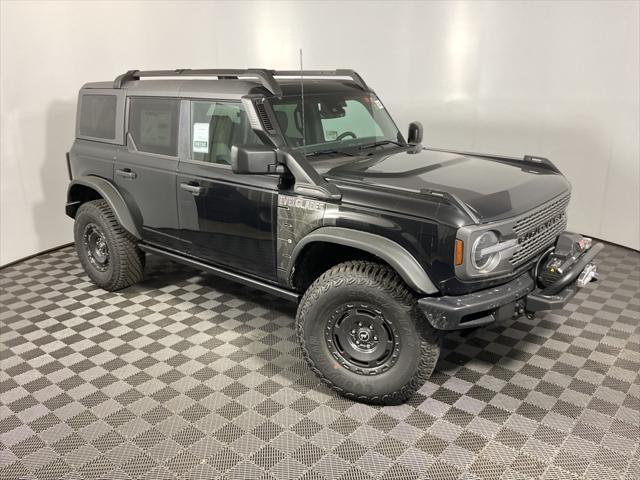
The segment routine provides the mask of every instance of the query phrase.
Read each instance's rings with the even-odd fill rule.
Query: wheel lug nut
[[[373,339],[375,340],[373,341],[375,341],[379,340],[378,339],[377,335],[376,337],[375,335]]]
[[[355,345],[360,345],[360,342],[358,341],[354,342],[357,344]]]
[[[362,327],[360,326],[362,326],[362,322],[358,322],[358,326]]]
[[[373,325],[369,325],[369,329],[372,330],[373,330],[374,326],[373,328]]]
[[[355,328],[354,330],[353,328],[351,331],[352,334],[355,334],[356,332]]]

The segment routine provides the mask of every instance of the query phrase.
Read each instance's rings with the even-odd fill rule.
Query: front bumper
[[[594,244],[580,256],[570,270],[550,286],[538,289],[531,272],[527,272],[506,284],[497,287],[459,296],[424,297],[418,300],[418,305],[434,328],[442,330],[452,330],[476,327],[515,317],[525,312],[533,312],[563,308],[578,290],[578,277],[592,266],[591,262],[602,249],[604,244]]]

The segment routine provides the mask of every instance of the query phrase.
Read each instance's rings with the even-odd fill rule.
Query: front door
[[[190,106],[190,120],[189,147],[180,159],[178,175],[178,203],[181,238],[189,243],[189,253],[208,262],[268,280],[276,281],[275,253],[275,224],[278,177],[271,175],[239,175],[232,172],[230,164],[231,146],[235,144],[257,144],[261,143],[250,127],[241,102],[234,102],[193,100]]]
[[[115,165],[114,180],[119,190],[123,195],[133,214],[142,224],[142,236],[145,241],[177,249],[184,243],[178,239],[179,227],[176,194],[176,177],[178,165],[178,141],[180,100],[171,98],[151,97],[133,97],[129,99],[128,114],[127,145],[118,152]]]

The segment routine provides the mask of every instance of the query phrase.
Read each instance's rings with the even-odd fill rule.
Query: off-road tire
[[[308,288],[299,306],[296,321],[296,331],[305,359],[314,373],[333,390],[345,397],[365,403],[391,405],[403,403],[424,384],[434,370],[440,351],[440,337],[417,307],[415,297],[400,277],[389,266],[367,261],[349,261],[335,266],[324,273]],[[346,368],[332,354],[325,336],[332,313],[342,305],[354,302],[365,302],[376,306],[385,316],[391,318],[399,338],[399,351],[397,361],[385,371],[371,375],[363,375]]]
[[[78,210],[75,218],[74,229],[75,246],[80,260],[86,273],[95,284],[108,291],[116,291],[132,285],[140,281],[143,277],[145,258],[144,252],[139,249],[137,239],[128,232],[120,225],[108,204],[105,200],[94,200],[82,204]],[[95,225],[104,236],[108,250],[109,261],[105,270],[101,271],[92,264],[84,240],[85,230],[89,224]]]

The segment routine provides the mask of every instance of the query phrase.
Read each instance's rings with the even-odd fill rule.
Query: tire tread
[[[345,397],[366,403],[386,405],[396,405],[404,402],[421,387],[433,372],[439,355],[439,335],[420,313],[416,305],[416,298],[396,272],[386,265],[368,261],[348,261],[339,264],[324,272],[306,291],[301,301],[296,318],[296,331],[304,357],[313,372],[332,390]],[[420,347],[421,357],[418,367],[408,382],[398,391],[382,396],[365,396],[346,391],[328,379],[315,364],[308,351],[303,332],[307,314],[312,305],[329,290],[344,285],[365,286],[384,290],[397,301],[409,309],[416,328],[421,337]]]
[[[110,255],[115,260],[113,274],[107,283],[100,285],[104,289],[110,291],[116,291],[130,286],[142,280],[144,272],[145,257],[143,252],[139,249],[137,239],[122,227],[107,202],[102,199],[87,202],[81,205],[77,217],[84,213],[101,218],[107,226],[114,241],[115,252]],[[83,255],[79,255],[84,264]]]

